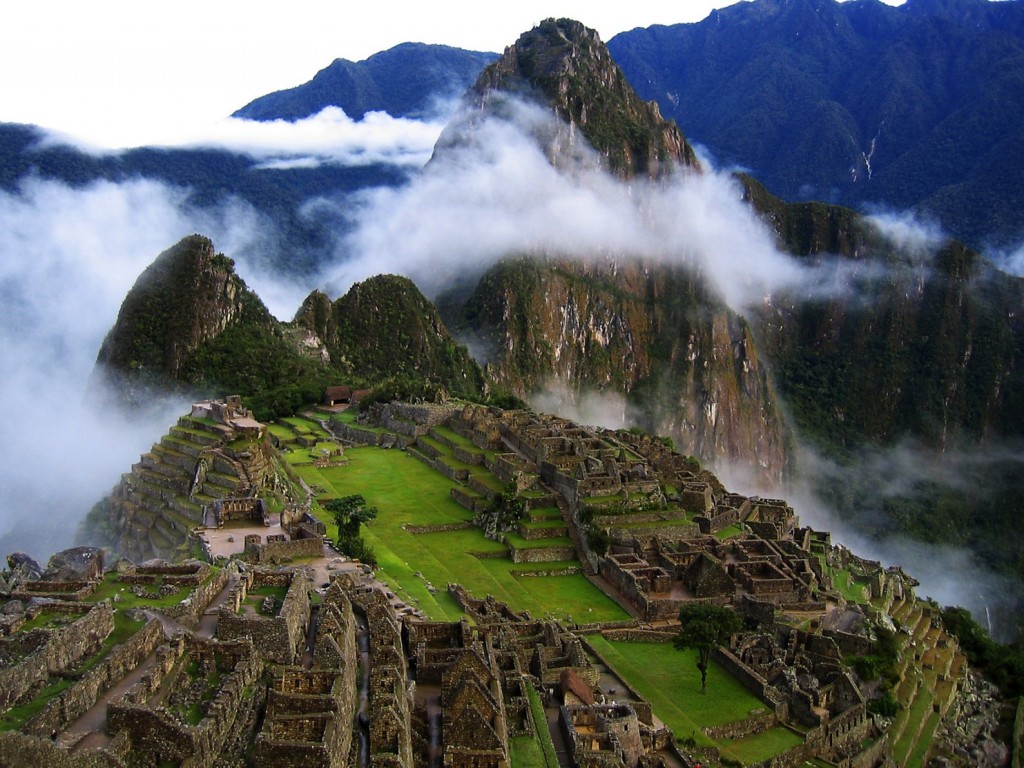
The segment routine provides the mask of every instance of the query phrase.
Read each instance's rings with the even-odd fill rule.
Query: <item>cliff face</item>
[[[525,398],[551,387],[573,398],[594,392],[624,394],[634,416],[649,430],[673,436],[679,448],[706,460],[737,459],[759,467],[764,480],[778,481],[786,471],[788,456],[782,420],[748,326],[711,293],[698,275],[682,268],[630,259],[568,260],[557,253],[541,252],[507,259],[486,273],[466,298],[444,300],[446,316],[457,331],[481,339],[488,349],[487,372],[500,387]],[[638,99],[595,32],[572,20],[548,20],[524,35],[482,74],[468,97],[479,113],[501,114],[509,94],[539,104],[559,118],[555,135],[537,136],[554,166],[562,167],[580,136],[596,149],[606,169],[625,180],[662,178],[673,172],[700,172],[693,150],[674,123],[663,120],[656,106]],[[458,122],[445,131],[434,156],[461,141],[472,127]]]
[[[553,110],[568,129],[550,142],[549,155],[556,161],[558,147],[573,143],[572,132],[577,130],[606,161],[611,171],[624,178],[639,176],[657,177],[682,166],[697,167],[696,155],[674,122],[664,121],[655,102],[643,102],[628,83],[596,32],[575,21],[549,19],[523,35],[499,59],[484,70],[468,95],[480,110],[500,110],[503,97],[510,94],[539,103]],[[441,145],[457,139],[462,126],[457,125],[442,138]]]
[[[707,293],[700,280],[685,269],[633,262],[584,265],[572,262],[524,258],[502,262],[484,276],[462,309],[461,322],[476,333],[486,345],[491,359],[485,371],[499,386],[525,398],[549,388],[574,398],[592,393],[618,393],[626,396],[632,416],[650,431],[674,437],[678,449],[709,461],[735,459],[757,466],[765,480],[778,481],[788,462],[785,434],[765,368],[760,362],[748,324]]]
[[[754,321],[764,351],[771,361],[781,390],[803,432],[829,449],[849,450],[863,444],[888,445],[908,436],[940,450],[1020,437],[1024,431],[1024,320],[1018,311],[1024,300],[1024,281],[1002,272],[962,244],[950,241],[915,255],[885,242],[863,219],[847,209],[819,204],[785,204],[748,179],[748,195],[793,254],[812,264],[823,254],[834,254],[860,272],[853,286],[829,296],[779,295],[764,303]]]
[[[97,365],[113,380],[130,392],[137,385],[181,379],[191,358],[204,343],[218,336],[245,316],[251,324],[270,330],[274,321],[260,301],[234,272],[233,262],[222,254],[217,254],[210,239],[193,234],[160,255],[140,276],[122,304],[116,323],[106,337],[98,354]]]

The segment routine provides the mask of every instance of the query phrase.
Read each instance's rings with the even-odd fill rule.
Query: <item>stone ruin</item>
[[[222,640],[234,640],[247,639],[253,643],[262,657],[276,663],[293,664],[300,657],[310,622],[310,592],[313,585],[304,571],[296,569],[272,570],[261,568],[253,568],[241,572],[220,611],[215,637]],[[286,589],[282,602],[277,604],[272,597],[257,599],[260,605],[256,606],[250,595],[265,587]]]
[[[292,765],[307,768],[340,768],[349,764],[349,757],[353,744],[355,709],[358,683],[357,672],[360,656],[357,643],[357,626],[350,599],[340,580],[335,580],[324,596],[313,646],[312,657],[307,664],[284,666],[275,671],[272,688],[268,691],[263,725],[256,738],[252,761],[256,768],[287,768]]]
[[[393,768],[508,768],[511,739],[548,726],[535,720],[532,698],[557,711],[557,728],[574,765],[596,768],[652,768],[661,764],[691,765],[672,748],[672,734],[654,719],[650,704],[620,681],[609,687],[607,667],[582,633],[449,585],[466,618],[456,622],[429,622],[395,608],[393,596],[359,572],[335,573],[317,600],[307,570],[235,563],[226,569],[193,561],[120,563],[117,579],[138,598],[158,600],[171,587],[189,592],[176,606],[149,611],[153,619],[95,672],[86,675],[18,732],[0,735],[0,766],[12,755],[40,755],[39,764],[68,765],[74,721],[107,695],[105,727],[82,765],[285,766],[389,765]],[[916,663],[937,671],[945,699],[954,699],[963,661],[913,599],[913,580],[834,547],[826,534],[802,527],[786,502],[730,494],[710,475],[646,436],[590,430],[554,417],[473,407],[390,411],[391,420],[425,419],[407,436],[416,441],[442,423],[489,455],[483,459],[497,476],[545,507],[559,507],[584,571],[602,578],[639,619],[624,629],[584,628],[644,639],[667,639],[683,602],[697,600],[732,606],[746,627],[715,652],[716,660],[766,704],[765,713],[707,732],[715,738],[738,738],[778,724],[797,724],[807,733],[804,744],[780,757],[787,766],[812,757],[855,768],[883,765],[892,748],[884,723],[869,713],[864,690],[843,659],[871,652],[864,626],[892,612],[915,639]],[[94,554],[80,551],[43,569],[19,557],[11,561],[12,601],[0,616],[0,707],[29,701],[45,683],[95,653],[114,628],[112,602],[89,602],[104,568]],[[854,572],[871,607],[850,607],[830,582],[826,566]],[[287,531],[297,542],[323,536],[304,505],[287,508]],[[254,516],[254,499],[225,496],[219,500],[219,520]],[[258,564],[284,540],[252,534],[244,555]],[[607,552],[592,550],[589,535],[597,527],[610,535]],[[242,419],[229,403],[197,419]],[[457,487],[452,497],[480,505],[485,488],[461,495]],[[798,626],[782,615],[796,611],[815,617]],[[46,629],[22,631],[45,611]],[[132,675],[138,679],[122,693],[106,694]]]

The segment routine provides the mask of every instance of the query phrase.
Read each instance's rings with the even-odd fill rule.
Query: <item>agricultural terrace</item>
[[[456,621],[462,612],[446,590],[448,583],[459,583],[477,597],[489,594],[518,611],[526,610],[537,618],[553,616],[559,619],[581,623],[627,620],[630,616],[579,573],[548,575],[555,572],[579,569],[579,563],[514,564],[508,554],[508,544],[489,540],[472,525],[472,513],[453,501],[449,493],[454,483],[404,451],[371,448],[347,449],[345,465],[320,468],[299,464],[294,470],[325,499],[361,493],[380,514],[364,528],[363,536],[378,558],[379,574],[397,593],[433,620]],[[329,515],[315,504],[314,513],[328,525],[328,537],[336,537],[337,531]],[[418,532],[409,527],[459,526],[454,530]]]
[[[803,735],[784,727],[776,727],[759,734],[741,739],[715,741],[704,734],[702,729],[734,722],[767,712],[769,708],[713,660],[708,671],[707,692],[702,694],[695,650],[679,651],[669,642],[632,642],[608,640],[599,635],[588,636],[588,641],[613,671],[632,685],[652,706],[654,714],[668,726],[680,741],[692,740],[696,745],[717,747],[723,755],[746,765],[763,761],[803,742]]]

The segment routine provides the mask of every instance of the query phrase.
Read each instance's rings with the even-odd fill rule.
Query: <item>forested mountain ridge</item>
[[[1014,246],[1024,234],[1022,195],[1016,172],[1024,163],[1024,119],[1024,4],[983,0],[912,0],[896,8],[874,0],[838,3],[833,0],[760,0],[738,3],[713,12],[702,22],[631,30],[609,40],[609,49],[641,97],[656,100],[666,116],[674,119],[722,164],[743,166],[774,193],[788,200],[826,200],[860,208],[879,205],[898,210],[914,209],[939,221],[948,232],[978,248],[993,242]]]

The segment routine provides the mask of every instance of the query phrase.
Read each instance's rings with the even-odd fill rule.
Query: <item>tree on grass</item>
[[[337,546],[340,552],[370,565],[376,565],[375,554],[366,544],[359,532],[360,524],[368,522],[376,517],[378,512],[376,507],[368,506],[364,497],[358,494],[322,501],[322,507],[333,515],[338,528]]]
[[[701,674],[702,693],[706,691],[707,672],[712,650],[727,641],[730,636],[741,628],[742,622],[739,616],[730,609],[710,604],[694,603],[685,603],[680,610],[679,617],[681,624],[679,635],[672,641],[677,650],[695,649],[698,653],[698,662],[697,667]]]

